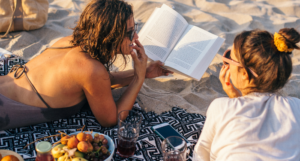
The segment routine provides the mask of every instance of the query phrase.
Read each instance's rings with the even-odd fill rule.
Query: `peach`
[[[3,161],[19,161],[19,159],[13,155],[8,155],[4,157],[0,160]]]
[[[88,144],[86,141],[80,141],[77,146],[77,148],[80,152],[87,153],[89,145]]]
[[[68,139],[71,137],[67,135],[61,138],[61,143],[65,145],[67,145],[68,141]]]
[[[92,152],[93,151],[93,147],[91,143],[90,142],[86,142],[88,143],[88,152]]]
[[[92,142],[93,140],[93,136],[90,134],[86,134],[87,141]]]
[[[78,140],[79,141],[86,141],[87,137],[86,139],[86,134],[82,132],[81,132],[77,134],[76,137]]]
[[[75,136],[69,139],[67,144],[68,148],[73,149],[73,148],[77,148],[78,143],[79,143],[76,137]]]

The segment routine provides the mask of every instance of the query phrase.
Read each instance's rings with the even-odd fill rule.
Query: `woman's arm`
[[[130,84],[134,77],[134,70],[132,69],[130,70],[118,72],[111,72],[110,75],[111,84],[111,88],[117,88],[126,86]]]
[[[126,90],[117,102],[115,103],[112,96],[111,89],[111,84],[110,77],[104,66],[100,63],[96,62],[91,65],[90,69],[85,72],[84,84],[83,89],[91,109],[94,115],[98,121],[101,125],[107,127],[112,126],[117,124],[117,115],[120,111],[125,110],[131,110],[136,98],[139,91],[144,81],[146,72],[147,60],[147,56],[146,56],[142,45],[136,40],[137,46],[133,47],[137,50],[137,56],[135,53],[131,53],[132,58],[134,62],[135,67],[133,71],[133,75],[131,80]]]
[[[211,147],[216,134],[217,127],[219,123],[220,116],[221,114],[220,107],[223,107],[220,105],[220,101],[219,99],[215,99],[210,105],[208,108],[207,113],[207,117],[204,124],[200,137],[194,149],[193,160],[200,161],[206,161],[210,160],[211,151]]]
[[[110,74],[111,84],[111,88],[115,88],[127,86],[133,80],[134,74],[134,69],[120,72],[111,72]],[[145,78],[153,78],[164,75],[168,75],[169,73],[173,73],[172,71],[166,70],[162,68],[163,64],[163,63],[159,61],[155,61],[148,64],[146,72]]]

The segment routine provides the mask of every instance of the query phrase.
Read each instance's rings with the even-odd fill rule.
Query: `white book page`
[[[159,60],[165,62],[166,58],[181,36],[188,24],[184,18],[178,13],[172,9],[165,5],[164,9],[156,9],[147,22],[144,26],[139,35],[139,39],[145,49],[146,53],[150,59],[155,60]]]
[[[193,77],[191,74],[202,59],[203,59],[218,37],[219,36],[217,36],[206,31],[202,29],[192,25],[189,25],[186,29],[181,38],[170,54],[165,63],[165,66],[168,66]],[[207,67],[203,66],[203,67],[205,71]]]
[[[147,21],[141,29],[138,34],[139,38],[139,40],[143,39],[146,35],[147,31],[148,33],[150,29],[149,26],[151,26],[151,22],[152,24],[154,20],[155,22],[156,17],[158,17],[160,13],[161,8],[160,10],[160,8],[155,8],[151,15],[150,16]]]

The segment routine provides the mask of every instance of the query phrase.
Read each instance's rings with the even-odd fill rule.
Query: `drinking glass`
[[[162,147],[164,161],[186,161],[186,154],[187,146],[185,140],[177,136],[170,136],[163,140],[161,147]]]
[[[136,149],[136,142],[139,135],[140,127],[142,120],[142,115],[138,113],[131,110],[123,110],[125,111],[121,111],[118,115],[118,135],[117,150],[117,154],[122,157],[127,158],[133,156]]]

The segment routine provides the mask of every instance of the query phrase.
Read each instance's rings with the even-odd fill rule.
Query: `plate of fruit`
[[[13,151],[9,150],[0,150],[0,161],[24,161],[24,159],[17,153]]]
[[[81,132],[79,131],[63,136],[60,141],[54,144],[51,153],[56,160],[57,161],[109,161],[111,160],[114,153],[115,147],[113,142],[111,138],[107,135],[96,132]]]

